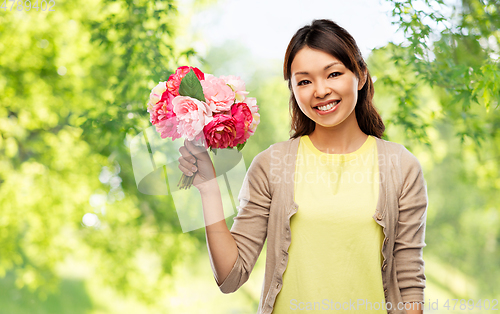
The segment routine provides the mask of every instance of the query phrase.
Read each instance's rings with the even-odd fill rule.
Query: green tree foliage
[[[416,109],[413,99],[412,91],[419,85],[425,84],[438,87],[444,92],[443,111],[449,119],[461,124],[456,129],[463,142],[466,137],[472,139],[479,145],[486,137],[491,135],[491,127],[482,123],[477,124],[470,107],[481,104],[489,113],[491,107],[498,108],[500,97],[499,56],[500,31],[500,7],[497,1],[481,0],[464,0],[454,6],[449,16],[444,16],[441,12],[450,11],[450,5],[441,0],[425,0],[421,1],[405,0],[388,0],[394,7],[392,14],[396,19],[395,23],[405,32],[408,42],[392,47],[392,60],[404,71],[412,71],[414,78],[404,84],[399,84],[402,96],[399,103],[399,110],[411,119],[413,115],[404,108]],[[384,83],[398,86],[389,77],[383,76]],[[415,137],[428,143],[426,135],[417,133]],[[406,124],[405,119],[398,119],[390,122]],[[417,127],[425,128],[427,124],[423,123]]]
[[[373,52],[369,60],[370,69],[376,78],[376,103],[381,109],[390,139],[403,143],[418,156],[423,164],[429,192],[429,209],[425,253],[438,258],[443,264],[455,267],[464,274],[466,290],[455,285],[438,273],[427,273],[429,281],[456,297],[472,297],[476,298],[497,297],[500,292],[498,285],[500,257],[498,245],[500,241],[500,206],[498,200],[500,165],[500,116],[498,112],[500,97],[499,59],[500,49],[500,7],[497,1],[477,0],[464,0],[452,7],[439,0],[414,1],[410,0],[388,0],[393,6],[393,16],[406,35],[407,41],[400,44],[390,44]]]
[[[91,262],[102,282],[149,302],[155,302],[155,296],[171,284],[167,279],[173,267],[195,251],[196,238],[182,233],[171,198],[141,195],[138,191],[131,168],[127,139],[149,126],[149,118],[145,108],[149,92],[160,80],[166,80],[170,72],[194,54],[192,49],[178,50],[175,41],[180,23],[175,1],[91,1],[57,1],[54,12],[30,11],[2,12],[0,21],[0,277],[13,272],[17,288],[27,287],[43,298],[56,289],[59,282],[56,266],[71,256]],[[82,217],[89,212],[100,220],[92,227],[82,225]],[[158,262],[146,270],[141,260],[145,255]]]

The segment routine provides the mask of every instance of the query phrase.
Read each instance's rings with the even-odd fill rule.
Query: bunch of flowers
[[[256,98],[252,97],[247,97],[248,93],[245,89],[245,83],[241,78],[233,75],[216,77],[210,74],[205,74],[196,67],[180,66],[169,78],[166,82],[161,82],[152,89],[147,107],[150,114],[150,122],[155,125],[162,138],[170,138],[174,140],[178,138],[183,138],[200,143],[211,150],[237,147],[239,152],[246,143],[247,139],[254,133],[260,120]],[[189,178],[183,175],[178,185],[181,189],[190,187],[195,174]]]

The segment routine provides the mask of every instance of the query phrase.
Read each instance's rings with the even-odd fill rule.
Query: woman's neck
[[[315,130],[309,135],[310,140],[317,149],[325,153],[334,154],[346,154],[351,153],[359,149],[365,142],[368,136],[359,127],[358,122],[349,124],[344,122],[334,127],[326,127],[316,124]]]

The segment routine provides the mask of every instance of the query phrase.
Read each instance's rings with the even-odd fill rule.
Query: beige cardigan
[[[288,263],[288,249],[291,242],[290,217],[299,210],[293,196],[295,163],[300,137],[273,144],[254,158],[247,172],[239,196],[238,214],[230,231],[236,242],[238,249],[238,257],[232,269],[223,283],[216,282],[223,293],[233,293],[247,281],[267,237],[267,255],[264,282],[257,314],[272,313],[275,300],[283,284],[282,277]],[[402,145],[376,138],[378,153],[380,180],[379,199],[373,218],[383,229],[385,236],[382,249],[384,259],[381,272],[388,313],[405,313],[404,302],[423,302],[425,285],[424,264],[422,253],[424,246],[426,217],[428,200],[426,184],[421,166],[417,158]],[[213,260],[209,257],[213,269]]]

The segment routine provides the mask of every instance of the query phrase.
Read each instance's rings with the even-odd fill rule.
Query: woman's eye
[[[299,84],[296,85],[300,85],[299,86],[307,84],[309,81],[307,80],[303,80],[297,83]]]
[[[335,77],[341,75],[341,73],[339,72],[332,72],[330,75],[330,76]]]

